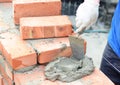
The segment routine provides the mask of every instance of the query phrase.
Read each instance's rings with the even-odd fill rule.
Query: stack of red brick
[[[19,32],[16,28],[12,29],[7,28],[7,25],[2,23],[3,24],[0,23],[6,31],[2,32],[0,29],[0,53],[1,51],[0,58],[0,74],[1,72],[0,79],[0,85],[51,85],[80,85],[81,81],[77,81],[67,84],[69,83],[65,83],[58,81],[54,82],[47,80],[45,76],[44,75],[44,69],[45,65],[42,65],[49,62],[53,60],[57,57],[62,56],[70,57],[72,54],[68,38],[68,36],[72,34],[72,25],[68,17],[66,16],[61,15],[61,0],[13,0],[12,4],[13,6],[13,11],[14,23],[20,25]],[[108,81],[100,83],[102,82],[100,81],[96,82],[92,82],[97,78],[92,78],[92,76],[97,76],[101,81],[102,79],[101,74],[104,77],[102,73],[98,70],[94,70],[96,71],[90,76],[92,84],[101,83],[98,85],[114,85],[105,77],[104,79]],[[86,51],[86,41],[84,44],[84,51]],[[86,84],[89,79],[84,78],[85,82]],[[100,76],[98,74],[99,72]]]
[[[16,29],[9,29],[8,28],[6,32],[0,32],[0,49],[1,53],[0,58],[0,71],[2,76],[0,76],[2,85],[13,85],[14,82],[15,84],[16,85],[30,85],[24,83],[22,78],[19,77],[19,74],[23,75],[27,77],[29,76],[29,78],[25,78],[24,80],[28,83],[36,83],[31,85],[37,85],[41,83],[37,81],[41,81],[46,79],[45,78],[43,72],[43,67],[41,71],[40,67],[41,68],[42,66],[40,64],[48,63],[49,62],[60,56],[64,56],[68,57],[72,54],[68,38],[68,36],[72,34],[72,25],[68,17],[69,16],[65,16],[61,15],[61,0],[15,0],[12,2],[13,8],[13,13],[14,23],[18,25],[20,25],[19,31]],[[24,71],[30,72],[30,70],[34,74],[26,75]],[[36,79],[30,81],[30,79],[34,79],[32,78]],[[35,40],[30,40],[30,39],[34,39]],[[26,39],[28,40],[23,40]],[[34,69],[36,68],[37,70]]]

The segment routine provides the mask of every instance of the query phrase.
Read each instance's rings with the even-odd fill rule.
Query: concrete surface
[[[92,58],[94,63],[97,68],[101,67],[100,66],[100,64],[103,52],[104,49],[107,41],[107,38],[108,34],[106,33],[84,33],[81,35],[87,42],[87,48],[86,55]],[[17,26],[14,25],[13,20],[13,15],[12,11],[13,12],[12,8],[12,4],[10,3],[0,3],[0,19],[4,19],[2,20],[7,23],[8,26],[10,26],[10,28],[14,28],[16,27],[17,29]],[[73,19],[76,17],[72,17],[72,23],[75,24],[75,21]],[[100,25],[98,27],[96,26],[98,28],[102,28],[103,27],[102,24],[98,24]]]

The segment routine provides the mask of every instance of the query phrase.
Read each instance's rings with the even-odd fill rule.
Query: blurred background
[[[111,20],[114,12],[114,10],[118,1],[119,0],[101,0],[100,3],[99,12],[99,16],[98,21],[105,25],[105,28],[109,29],[110,27]],[[76,10],[78,7],[84,0],[62,0],[63,4],[62,5],[62,14],[69,15],[75,15],[76,11]]]

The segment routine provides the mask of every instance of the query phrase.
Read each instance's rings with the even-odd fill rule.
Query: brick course
[[[34,49],[36,49],[38,56],[38,62],[41,63],[46,63],[51,61],[60,55],[63,56],[61,55],[69,57],[71,54],[71,50],[67,36],[66,38],[54,38],[44,39],[32,40],[28,40],[29,44],[30,42],[31,44],[32,45]]]
[[[39,66],[40,67],[35,68],[35,70],[29,71],[25,73],[17,73],[14,75],[15,81],[15,85],[114,85],[100,70],[96,68],[94,72],[90,75],[86,76],[81,79],[77,80],[73,82],[68,83],[57,81],[51,81],[47,80],[45,76],[44,75],[44,65],[43,67]]]
[[[44,38],[59,37],[63,37],[71,35],[73,33],[72,28],[72,24],[68,17],[68,16],[63,15],[61,16],[54,16],[38,17],[31,17],[21,18],[20,21],[20,31],[22,39],[31,39]]]
[[[15,24],[19,24],[19,19],[22,17],[30,17],[45,16],[49,16],[60,15],[61,13],[61,0],[13,0],[13,4],[14,16],[13,14],[14,18],[14,22]]]
[[[43,63],[47,63],[53,60],[58,57],[62,56],[69,57],[73,54],[72,53],[68,37],[63,37],[65,38],[54,38],[44,39],[32,40],[28,40],[28,42],[32,45],[35,50],[36,48],[36,51],[38,55],[38,62],[42,64]],[[84,45],[84,51],[86,51],[86,42]]]

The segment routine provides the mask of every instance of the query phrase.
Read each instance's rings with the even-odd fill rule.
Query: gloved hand
[[[75,33],[82,33],[85,29],[89,29],[91,25],[95,23],[97,20],[99,12],[99,1],[101,0],[86,0],[81,4],[80,5],[77,10],[76,13],[76,23],[77,31],[76,29]]]

